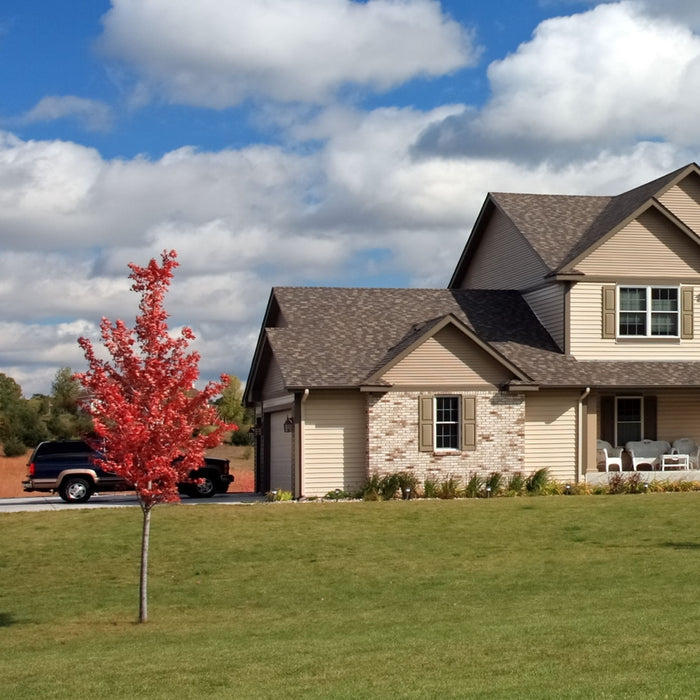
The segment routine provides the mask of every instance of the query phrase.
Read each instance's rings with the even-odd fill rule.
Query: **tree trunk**
[[[150,531],[151,505],[142,504],[143,514],[143,527],[142,538],[141,561],[140,586],[139,623],[147,622],[148,614],[148,597],[147,593],[148,579],[148,560]]]

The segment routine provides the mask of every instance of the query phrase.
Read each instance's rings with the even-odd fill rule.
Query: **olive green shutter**
[[[616,289],[614,285],[606,285],[602,287],[602,338],[616,338]]]
[[[434,446],[433,413],[433,409],[434,405],[432,396],[421,396],[419,399],[419,451],[432,451]]]
[[[691,339],[694,337],[693,318],[693,295],[694,291],[692,287],[683,287],[681,290],[681,339]]]
[[[474,450],[476,447],[476,397],[463,397],[462,406],[462,423],[461,450]]]

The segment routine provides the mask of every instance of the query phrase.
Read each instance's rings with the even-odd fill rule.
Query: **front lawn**
[[[161,506],[154,510],[152,527],[149,623],[137,625],[140,509],[74,510],[0,515],[0,697],[14,698],[695,698],[700,670],[698,632],[700,625],[700,493],[659,494],[583,497],[531,497],[471,500],[260,504],[244,506]]]

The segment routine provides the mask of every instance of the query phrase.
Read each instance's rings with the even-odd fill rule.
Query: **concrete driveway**
[[[18,498],[8,498],[0,499],[0,513],[5,512],[64,510],[95,508],[135,507],[139,505],[135,494],[111,494],[107,493],[94,495],[87,503],[79,504],[66,503],[57,496],[51,495],[36,495]],[[212,498],[191,498],[184,496],[180,502],[184,505],[204,505],[208,504],[225,505],[234,505],[249,504],[265,501],[264,497],[258,494],[244,493],[227,493],[217,495]]]

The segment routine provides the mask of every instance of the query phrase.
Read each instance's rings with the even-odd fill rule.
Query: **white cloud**
[[[638,0],[639,5],[648,14],[653,17],[658,16],[670,18],[689,25],[695,29],[700,28],[700,5],[698,5],[697,0],[661,0]]]
[[[0,319],[0,370],[15,378],[27,393],[48,390],[56,370],[63,366],[82,367],[77,335],[95,337],[101,315],[133,323],[137,298],[129,289],[127,262],[145,263],[164,249],[177,249],[180,263],[166,304],[173,325],[190,324],[196,335],[204,380],[229,372],[245,378],[271,285],[366,282],[443,286],[453,268],[487,190],[605,194],[621,192],[694,159],[696,95],[690,88],[696,75],[698,38],[677,23],[650,19],[629,2],[543,23],[530,41],[489,69],[494,94],[483,110],[459,103],[430,110],[387,108],[367,112],[337,107],[315,110],[313,121],[303,109],[284,110],[276,125],[291,148],[259,145],[209,152],[183,146],[159,158],[104,159],[96,150],[65,141],[26,141],[0,132]],[[205,2],[190,6],[157,2],[116,0],[105,22],[105,39],[115,54],[139,64],[143,78],[174,100],[226,104],[250,92],[253,78],[264,57],[242,54],[245,41],[227,51],[216,31],[230,28],[230,4]],[[325,38],[319,26],[346,17],[348,41],[359,35],[360,22],[366,22],[370,55],[378,27],[389,27],[392,8],[401,7],[412,28],[423,11],[428,37],[411,48],[417,59],[405,69],[411,74],[442,71],[425,47],[442,31],[452,66],[463,65],[469,49],[463,37],[449,39],[454,29],[435,3],[329,0],[313,11],[320,24],[305,28],[292,21],[277,36],[288,64],[273,52],[257,83],[261,93],[285,100],[282,83],[298,84],[296,98],[322,99],[344,82],[365,82],[369,65],[382,85],[405,79],[390,65],[399,55],[390,42],[363,66],[348,65],[327,46],[319,77],[307,78],[300,72],[309,59],[299,36]],[[240,26],[272,21],[282,9],[303,13],[302,3],[273,1],[238,4]],[[181,64],[202,84],[188,90],[172,78]],[[189,26],[180,53],[176,20]],[[154,56],[163,39],[163,64],[156,64]],[[212,92],[214,82],[222,79],[222,93]],[[131,34],[118,24],[131,20]]]
[[[644,140],[666,140],[688,146],[700,144],[700,121],[696,118],[700,103],[700,38],[686,26],[665,17],[650,18],[636,2],[603,4],[585,13],[545,20],[538,26],[531,41],[521,45],[516,52],[489,65],[488,74],[493,95],[481,110],[469,109],[432,126],[420,139],[417,151],[479,156],[501,154],[517,158],[553,158],[563,162],[574,157],[588,159],[601,149],[625,150]]]
[[[264,2],[203,0],[194,3],[169,0],[112,0],[112,9],[103,17],[104,33],[99,43],[104,52],[131,65],[142,82],[137,88],[142,102],[148,89],[174,102],[218,108],[234,105],[249,97],[261,96],[284,102],[292,101],[325,102],[344,84],[360,85],[381,92],[415,78],[443,75],[475,62],[478,52],[468,31],[442,13],[440,4],[434,0],[370,0],[361,3],[348,0],[268,0]]]
[[[22,124],[30,124],[40,122],[47,122],[67,118],[73,118],[80,122],[88,131],[108,131],[112,125],[112,112],[110,107],[101,101],[73,96],[45,96],[34,107],[18,119]]]

